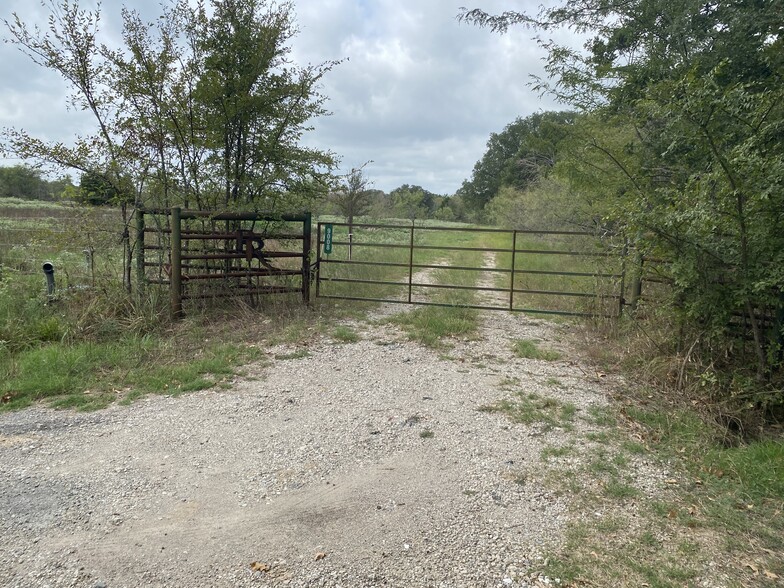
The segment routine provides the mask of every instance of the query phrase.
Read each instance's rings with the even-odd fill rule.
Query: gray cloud
[[[315,131],[304,138],[308,145],[331,150],[341,156],[345,170],[373,159],[366,172],[377,188],[388,191],[404,183],[418,184],[436,193],[454,193],[483,153],[490,132],[498,132],[516,117],[556,107],[550,100],[542,100],[526,86],[530,74],[542,72],[542,53],[524,30],[501,36],[455,21],[462,0],[298,0],[295,9],[300,32],[292,44],[292,60],[302,65],[336,59],[346,60],[325,77],[322,88],[333,116],[315,120]],[[89,131],[91,122],[83,113],[66,112],[65,86],[56,76],[37,67],[8,43],[0,47],[0,75],[4,85],[0,94],[0,127],[14,126],[51,140],[69,140],[75,133]],[[14,9],[29,22],[44,22],[35,3],[12,0],[0,10],[0,17],[9,18]],[[116,35],[120,11],[114,2],[106,8],[105,26]],[[498,0],[477,3],[487,10],[521,9],[521,3]],[[144,15],[153,19],[158,13],[156,2],[148,1],[132,3]]]

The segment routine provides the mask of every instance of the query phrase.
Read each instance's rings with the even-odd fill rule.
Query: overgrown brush
[[[784,415],[784,375],[779,370],[766,381],[757,380],[752,346],[731,332],[718,333],[700,329],[679,315],[678,309],[660,301],[657,305],[639,308],[637,313],[618,322],[596,321],[586,326],[584,351],[588,357],[610,369],[620,370],[644,385],[647,390],[673,404],[687,405],[698,410],[707,419],[721,425],[730,436],[741,440],[765,436],[768,425],[779,423]]]

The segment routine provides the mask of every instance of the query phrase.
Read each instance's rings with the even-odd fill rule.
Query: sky
[[[373,187],[388,192],[404,184],[417,185],[437,194],[453,194],[470,175],[474,165],[482,156],[491,133],[501,131],[510,122],[538,111],[558,109],[559,105],[529,88],[530,75],[543,75],[544,53],[531,38],[531,32],[520,29],[501,35],[456,21],[461,6],[499,12],[510,9],[537,12],[538,2],[521,0],[294,0],[294,14],[300,32],[291,42],[293,62],[302,65],[344,60],[323,79],[321,92],[328,97],[327,107],[332,115],[313,120],[315,129],[304,137],[305,144],[337,153],[344,172],[370,161],[364,172]],[[57,75],[35,65],[12,44],[0,43],[0,128],[17,127],[43,139],[67,142],[77,134],[92,131],[94,122],[84,113],[67,110],[67,88]],[[35,0],[0,0],[0,20],[9,19],[14,11],[28,24],[46,24],[46,11]],[[111,38],[119,34],[119,1],[103,0],[103,28]],[[137,0],[127,3],[151,21],[160,14],[159,0]],[[21,161],[5,159],[0,164],[13,165]],[[2,26],[0,37],[8,38],[7,29]],[[85,8],[94,5],[82,0]]]

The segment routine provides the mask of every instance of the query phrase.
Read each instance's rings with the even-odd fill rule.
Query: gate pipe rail
[[[322,254],[322,238],[321,225],[348,226],[348,223],[318,223],[316,297],[326,298],[401,303],[435,306],[455,306],[480,309],[519,311],[532,313],[587,317],[610,316],[607,312],[585,312],[540,308],[515,308],[515,294],[558,297],[591,298],[601,301],[617,300],[615,317],[625,304],[623,289],[618,293],[604,293],[600,288],[590,291],[556,290],[546,288],[524,288],[514,287],[518,275],[534,275],[556,277],[591,278],[598,280],[617,280],[623,286],[626,272],[602,271],[549,270],[518,268],[519,255],[553,256],[589,259],[612,259],[619,256],[612,252],[581,249],[565,250],[562,246],[556,249],[532,248],[521,248],[517,237],[524,235],[601,237],[594,232],[582,231],[557,231],[486,229],[455,227],[419,227],[415,225],[371,224],[352,224],[353,229],[380,229],[397,231],[402,243],[375,243],[351,238],[351,248],[368,248],[408,250],[408,262],[368,261],[349,259],[330,259]],[[450,266],[414,263],[414,250],[451,252],[458,251],[508,254],[511,259],[510,267],[482,267]],[[509,287],[466,286],[418,283],[414,281],[414,271],[419,269],[451,270],[509,275]],[[511,235],[511,247],[468,247],[448,245],[416,245],[416,234],[436,231],[471,232]],[[507,306],[447,304],[414,300],[413,291],[428,288],[509,293]],[[408,269],[406,279],[397,281],[325,276],[323,264],[366,266]],[[323,286],[328,283],[357,284],[403,287],[408,291],[400,299],[362,297],[351,293],[344,296],[323,293]],[[332,239],[332,246],[347,246],[349,242]]]

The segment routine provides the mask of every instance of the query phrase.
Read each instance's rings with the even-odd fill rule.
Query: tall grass
[[[487,292],[477,300],[476,293],[463,293],[457,288],[438,288],[421,285],[412,290],[412,302],[453,299],[455,304],[481,303],[486,306],[508,307],[512,273],[512,250],[514,244],[514,289],[538,292],[514,292],[513,309],[613,315],[618,315],[621,291],[621,259],[614,256],[606,244],[589,235],[558,235],[518,233],[515,243],[512,232],[438,231],[434,222],[429,227],[416,227],[411,258],[411,226],[390,229],[354,227],[351,264],[339,263],[348,261],[347,227],[335,226],[333,254],[322,257],[321,276],[321,295],[408,300],[408,263],[413,262],[414,282],[422,284],[422,266],[435,265],[444,266],[430,270],[427,280],[442,286],[480,286],[486,288],[497,288],[500,292]],[[456,251],[450,248],[485,248],[490,251]],[[373,282],[395,282],[400,285],[381,284]],[[441,227],[454,225],[441,223]],[[334,282],[329,279],[348,280]]]
[[[510,250],[514,248],[514,289],[538,292],[515,292],[513,308],[518,310],[527,309],[542,311],[570,312],[613,316],[618,315],[623,257],[621,250],[616,251],[613,244],[589,235],[555,235],[534,232],[530,233],[518,233],[515,240],[511,233],[489,234],[495,248]],[[512,270],[512,252],[497,253],[497,267],[507,270]],[[512,271],[502,274],[497,274],[496,281],[499,287],[509,290]]]

